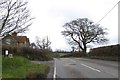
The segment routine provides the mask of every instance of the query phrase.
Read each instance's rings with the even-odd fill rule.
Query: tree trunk
[[[83,48],[83,53],[86,57],[87,56],[86,49],[87,51],[86,43],[83,43],[84,49]]]

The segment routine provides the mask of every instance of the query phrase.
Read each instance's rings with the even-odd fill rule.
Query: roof
[[[15,32],[11,35],[9,34],[4,37],[3,39],[7,38],[8,37],[12,38],[13,39],[18,43],[23,43],[28,42],[29,44],[29,38],[26,37],[28,36],[17,36],[17,34]]]
[[[16,36],[15,39],[17,42],[22,43],[27,42],[27,37],[25,36]]]

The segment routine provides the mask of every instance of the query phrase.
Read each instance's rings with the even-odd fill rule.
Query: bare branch
[[[50,44],[51,46],[51,43],[48,37],[48,36],[45,38],[41,39],[38,37],[36,37],[36,42],[37,46],[41,49],[45,49],[50,50],[51,49]]]
[[[68,38],[70,44],[72,43],[73,45],[77,43],[78,47],[84,52],[86,52],[87,44],[90,43],[103,43],[107,41],[106,37],[105,39],[106,32],[104,31],[105,29],[99,26],[101,25],[97,24],[97,25],[95,24],[91,21],[86,18],[82,18],[84,19],[79,19],[71,21],[72,22],[67,23],[63,26],[65,29],[66,30],[62,31],[62,35],[63,35],[67,38]]]
[[[1,36],[5,36],[6,33],[11,33],[15,31],[21,33],[22,33],[28,30],[28,28],[32,23],[31,21],[35,18],[30,18],[30,12],[26,5],[28,4],[28,2],[23,0],[3,0],[1,1],[0,2],[0,12],[2,12],[2,14],[0,16],[2,20],[2,28],[0,30],[0,34]]]

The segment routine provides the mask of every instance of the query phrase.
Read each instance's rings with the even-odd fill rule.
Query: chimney
[[[13,31],[12,36],[16,37],[18,35],[16,34],[18,33],[14,32]]]

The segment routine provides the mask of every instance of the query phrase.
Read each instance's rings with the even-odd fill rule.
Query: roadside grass
[[[19,56],[14,56],[13,58],[5,57],[2,58],[2,76],[3,80],[6,80],[8,78],[21,78],[22,80],[28,77],[33,78],[37,75],[41,76],[42,74],[43,78],[46,76],[47,72],[46,72],[48,68],[48,66],[44,64],[37,64],[31,63],[31,61],[23,57]]]
[[[78,57],[76,58],[82,57],[80,53],[69,53],[65,54],[59,57],[64,58],[73,58]]]
[[[0,54],[0,79],[2,76],[2,56]]]
[[[84,58],[97,59],[104,60],[115,61],[119,61],[120,59],[120,57],[118,56],[81,56],[80,53],[71,53],[61,56],[61,58]]]
[[[115,61],[119,61],[120,57],[116,56],[90,56],[88,57],[84,57],[86,58],[97,59],[104,60]]]

